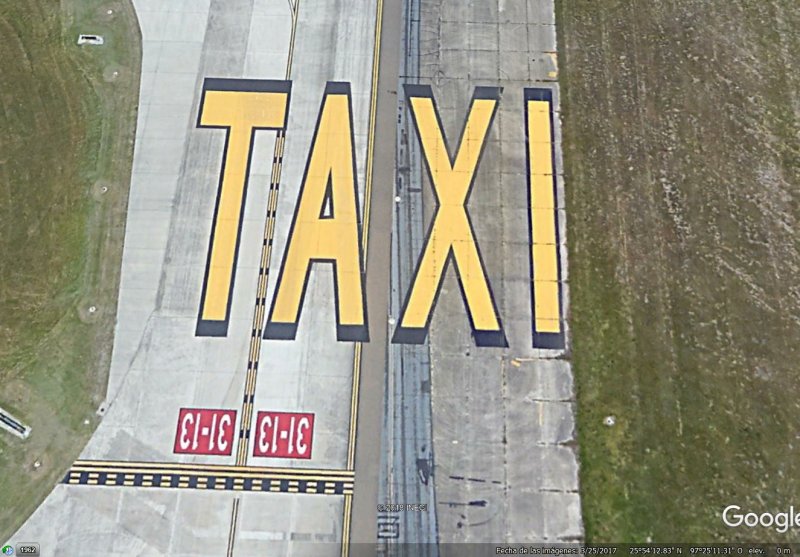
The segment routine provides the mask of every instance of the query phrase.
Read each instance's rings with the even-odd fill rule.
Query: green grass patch
[[[796,230],[800,216],[800,111],[797,93],[800,88],[800,4],[792,0],[674,0],[667,2],[557,0],[570,268],[571,320],[578,409],[582,502],[588,542],[797,541],[797,530],[784,534],[766,528],[728,528],[721,520],[721,511],[730,503],[755,512],[781,512],[800,501],[800,373],[797,354],[800,346],[800,244]],[[612,413],[617,425],[606,428],[601,419]]]
[[[0,0],[0,73],[4,78],[0,96],[0,253],[0,405],[34,428],[26,442],[0,432],[0,490],[6,501],[0,512],[0,539],[6,539],[39,504],[81,450],[96,426],[95,412],[104,395],[111,348],[138,89],[139,63],[139,32],[132,8],[127,1],[69,0],[60,3],[41,0]],[[104,47],[77,47],[77,32],[103,34],[107,40]],[[100,183],[109,186],[108,194],[99,194]],[[86,311],[90,304],[99,308],[94,315]]]

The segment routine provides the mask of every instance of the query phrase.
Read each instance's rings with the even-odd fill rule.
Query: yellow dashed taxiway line
[[[246,376],[241,413],[240,426],[236,454],[236,463],[239,467],[246,463],[249,449],[257,374],[261,348],[262,336],[266,307],[266,298],[275,226],[276,213],[286,134],[283,130],[278,132],[274,148],[265,227],[259,267],[259,274],[254,314],[253,318]],[[292,26],[285,79],[290,81],[296,33],[299,0],[293,4],[289,2],[292,13]]]

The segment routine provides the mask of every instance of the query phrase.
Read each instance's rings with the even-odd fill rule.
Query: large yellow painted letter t
[[[314,264],[330,264],[333,270],[337,341],[369,341],[365,295],[365,279],[361,246],[362,223],[359,208],[351,94],[349,83],[329,82],[326,87],[295,211],[288,238],[268,320],[264,332],[264,339],[291,340],[295,338],[307,287]]]
[[[422,252],[393,337],[392,343],[420,344],[426,339],[432,315],[445,274],[451,261],[456,273],[476,345],[505,347],[507,343],[467,209],[467,202],[474,183],[476,172],[497,107],[501,90],[493,87],[476,87],[455,157],[451,157],[430,86],[406,85],[405,92],[412,117],[415,123],[437,204]]]
[[[291,82],[284,81],[208,78],[204,81],[197,126],[201,128],[216,128],[225,130],[226,137],[221,174],[216,203],[196,331],[196,336],[227,336],[240,237],[255,130],[275,130],[286,129]]]

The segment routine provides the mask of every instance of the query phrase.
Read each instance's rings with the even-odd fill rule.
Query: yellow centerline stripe
[[[364,269],[367,269],[367,260],[372,187],[375,125],[378,93],[377,89],[378,83],[381,43],[383,0],[378,0],[376,11],[376,24],[373,48],[373,54],[369,128],[367,150],[367,161],[364,200],[364,215],[362,227],[363,261]],[[351,411],[348,445],[347,470],[354,470],[358,412],[358,399],[360,380],[362,349],[363,344],[359,342],[354,348],[353,383],[351,395]],[[343,526],[341,550],[341,557],[349,557],[352,511],[352,494],[345,496],[343,515]]]
[[[271,248],[275,227],[277,200],[277,187],[279,183],[282,169],[282,158],[286,129],[278,133],[273,152],[273,160],[268,201],[268,214],[265,225],[265,233],[264,238],[268,241],[262,246],[261,261],[261,266],[264,270],[259,277],[253,325],[253,332],[251,336],[248,366],[244,396],[248,396],[248,402],[243,403],[239,430],[240,436],[237,441],[236,464],[243,465],[247,459],[251,435],[241,436],[241,433],[249,431],[252,425],[253,409],[249,397],[255,394],[256,378],[256,367],[260,359],[260,352],[262,340],[260,331],[264,315],[264,310],[260,301],[266,294],[268,283]],[[298,0],[292,7],[292,26],[289,51],[287,59],[286,80],[290,80],[297,24]]]
[[[344,500],[344,506],[343,534],[341,550],[341,557],[349,557],[349,549],[352,514],[352,494],[346,494]]]
[[[378,0],[376,12],[376,24],[373,53],[373,65],[371,89],[370,116],[367,149],[367,162],[364,201],[364,216],[362,228],[362,237],[364,266],[366,270],[368,246],[372,183],[375,125],[377,102],[377,89],[379,69],[383,0]],[[358,408],[358,399],[361,365],[362,343],[358,342],[355,346],[353,372],[353,384],[351,396],[351,414],[348,446],[347,469],[354,469],[355,448]]]
[[[227,557],[232,557],[233,553],[236,530],[238,519],[240,499],[237,496],[233,503],[229,532],[227,550]]]

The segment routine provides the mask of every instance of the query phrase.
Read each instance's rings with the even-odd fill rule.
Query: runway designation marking
[[[414,121],[437,202],[436,210],[414,276],[411,288],[408,292],[392,342],[417,344],[424,343],[445,274],[451,261],[453,262],[475,341],[478,346],[508,346],[466,206],[474,181],[476,172],[497,107],[501,88],[479,87],[475,89],[455,158],[451,157],[431,87],[420,85],[405,85],[405,91]]]
[[[304,413],[266,412],[262,411],[258,413],[256,420],[256,437],[253,452],[254,457],[310,459],[312,455],[314,419],[314,413]]]
[[[350,83],[328,81],[325,91],[295,211],[287,239],[287,245],[277,281],[272,305],[264,332],[264,339],[294,340],[312,267],[317,263],[330,263],[333,267],[335,299],[337,341],[368,341],[364,268],[361,250],[361,220],[359,208]]]
[[[182,408],[179,412],[178,422],[173,451],[177,454],[192,454],[226,456],[231,455],[233,447],[234,426],[236,419],[236,410],[222,410]]]
[[[556,176],[554,169],[553,103],[551,90],[542,88],[526,88],[524,92],[528,174],[530,254],[531,290],[531,303],[533,319],[533,344],[534,348],[561,349],[565,348],[565,337],[562,325],[561,290],[561,271],[559,257],[558,213],[556,199]]]
[[[76,461],[62,480],[63,484],[115,487],[144,487],[182,489],[270,492],[277,493],[300,493],[330,495],[351,495],[353,487],[353,471],[341,470],[321,470],[315,469],[201,465],[185,465],[169,463],[150,463],[91,461]]]
[[[248,179],[256,130],[284,130],[286,126],[291,86],[291,81],[230,79],[205,78],[197,125],[200,128],[214,128],[227,130],[220,179],[204,280],[196,334],[200,336],[225,336],[227,333]]]

